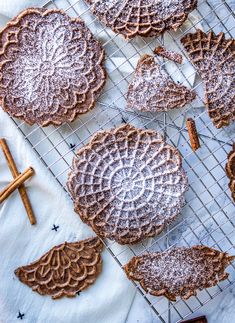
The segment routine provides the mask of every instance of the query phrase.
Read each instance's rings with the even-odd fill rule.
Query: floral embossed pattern
[[[77,292],[82,291],[95,282],[102,269],[102,260],[100,254],[104,246],[98,238],[90,238],[82,241],[70,243],[66,242],[53,248],[45,254],[38,260],[29,265],[18,268],[15,273],[20,280],[35,291],[42,295],[49,295],[54,299],[60,298],[64,296],[71,297],[75,296]]]
[[[194,100],[196,96],[195,92],[182,85],[176,84],[162,67],[159,66],[155,61],[154,57],[145,54],[139,61],[132,82],[130,83],[127,95],[127,108],[133,110],[156,112],[167,111],[172,109],[184,107],[188,103]]]
[[[132,38],[138,35],[143,36],[152,36],[159,35],[165,31],[170,29],[177,30],[187,18],[189,13],[197,7],[197,0],[166,0],[162,1],[156,0],[138,0],[140,1],[132,0],[86,0],[91,6],[91,10],[98,18],[102,22],[109,27],[115,32],[121,34],[126,38]]]
[[[59,124],[69,121],[73,121],[78,114],[86,112],[92,108],[105,82],[105,73],[102,66],[104,55],[104,51],[99,43],[79,18],[71,19],[66,14],[59,10],[27,9],[7,25],[0,34],[0,93],[1,103],[5,111],[9,112],[12,116],[20,118],[31,124],[37,123],[43,126],[50,124]]]
[[[226,166],[226,172],[229,179],[230,179],[229,186],[230,189],[232,194],[232,197],[235,203],[235,143],[233,143],[233,147],[232,151],[228,154],[228,160]]]
[[[214,286],[220,281],[224,280],[228,277],[228,273],[225,272],[226,267],[233,261],[235,257],[230,256],[226,253],[204,246],[195,246],[191,248],[179,247],[175,247],[163,252],[149,253],[134,257],[130,261],[124,268],[129,279],[139,281],[144,290],[155,296],[165,296],[172,301],[176,301],[176,297],[179,296],[184,299],[187,299],[196,294],[197,289],[202,290],[202,289]]]
[[[188,187],[187,178],[182,166],[182,159],[177,149],[165,143],[160,134],[152,130],[138,129],[130,125],[125,125],[108,131],[99,132],[91,139],[90,143],[78,151],[72,165],[72,170],[69,175],[67,184],[74,201],[75,210],[84,222],[90,225],[98,235],[112,239],[122,244],[135,243],[147,237],[153,236],[161,232],[166,224],[173,220],[179,213],[185,201],[184,194]]]
[[[181,41],[189,55],[190,59],[195,66],[203,80],[205,91],[205,102],[208,108],[210,118],[211,118],[215,126],[218,128],[229,125],[229,123],[235,120],[235,39],[230,39],[226,40],[223,32],[216,36],[213,32],[205,33],[198,29],[195,33],[188,34],[181,39]]]

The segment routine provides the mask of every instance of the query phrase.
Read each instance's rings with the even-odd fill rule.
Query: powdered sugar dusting
[[[181,286],[185,286],[190,282],[194,284],[200,281],[205,269],[206,263],[200,262],[197,256],[198,252],[191,252],[189,253],[187,249],[181,248],[173,249],[168,252],[165,252],[160,255],[156,255],[146,256],[142,264],[138,267],[138,271],[145,275],[145,282],[149,285],[153,283],[152,289],[157,288],[160,281],[161,288],[166,288],[172,292],[179,289]],[[154,281],[157,281],[155,286]]]
[[[89,223],[97,234],[114,239],[121,243],[136,242],[147,236],[153,236],[162,230],[165,224],[172,220],[180,211],[184,203],[184,193],[187,188],[187,179],[181,165],[181,158],[178,151],[165,143],[160,135],[153,131],[141,130],[128,125],[110,131],[98,133],[91,142],[77,153],[78,158],[73,160],[73,168],[68,180],[68,188],[73,197],[76,210],[84,221]]]
[[[174,247],[164,252],[146,254],[138,257],[134,257],[125,267],[126,272],[130,278],[140,281],[140,282],[144,289],[155,295],[164,295],[173,300],[175,300],[175,296],[180,296],[186,299],[195,294],[196,289],[201,289],[213,286],[219,281],[224,279],[228,276],[224,271],[228,264],[229,264],[233,257],[229,257],[226,253],[222,253],[216,250],[203,246],[195,246],[191,248],[179,247]]]
[[[173,81],[166,71],[157,64],[152,56],[146,55],[139,61],[132,83],[129,86],[127,97],[127,107],[128,109],[144,111],[167,111],[176,108],[180,108],[192,101],[195,97],[195,93],[184,86],[174,83]]]
[[[133,18],[138,18],[137,10],[144,10],[142,11],[149,9],[150,14],[157,12],[160,19],[165,19],[173,14],[177,14],[184,11],[185,7],[185,2],[187,1],[181,0],[164,0],[166,1],[158,0],[144,0],[140,1],[130,0],[122,1],[124,0],[95,0],[95,4],[97,12],[101,13],[101,14],[111,9],[120,11],[120,8],[125,11],[126,10],[134,12],[131,16]]]
[[[156,0],[142,0],[138,1],[132,0],[87,0],[88,4],[92,4],[91,8],[94,14],[96,14],[100,20],[113,29],[115,32],[123,34],[125,37],[130,38],[137,35],[150,36],[157,35],[168,29],[172,29],[176,30],[186,19],[188,14],[196,7],[197,1],[195,0],[168,0],[164,1]]]

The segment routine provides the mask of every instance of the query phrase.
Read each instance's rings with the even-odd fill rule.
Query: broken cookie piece
[[[101,254],[103,247],[102,242],[96,237],[82,240],[83,241],[69,243],[65,242],[58,246],[54,247],[45,254],[38,260],[29,265],[23,266],[16,269],[15,273],[19,280],[30,287],[35,291],[42,295],[50,295],[54,300],[65,296],[70,297],[74,297],[78,292],[83,290],[95,282],[102,269],[102,263]]]
[[[208,109],[209,115],[212,120],[214,125],[218,128],[228,125],[235,120],[235,39],[225,39],[225,35],[222,32],[216,36],[213,32],[206,33],[198,29],[195,33],[190,33],[183,37],[181,41],[185,48],[188,54],[190,59],[196,68],[203,81],[205,92],[205,103]]]
[[[226,252],[222,252],[202,245],[198,245],[190,248],[182,247],[173,247],[163,252],[147,253],[140,256],[133,257],[124,268],[125,271],[129,279],[139,281],[143,289],[153,295],[158,296],[164,296],[172,301],[176,301],[176,297],[180,297],[183,299],[187,299],[197,293],[195,291],[214,286],[219,282],[227,278],[229,274],[225,272],[226,267],[235,259],[235,256],[229,256]]]
[[[136,110],[146,112],[155,112],[168,111],[177,108],[181,108],[194,100],[196,96],[195,92],[182,85],[175,83],[165,70],[165,69],[156,62],[153,56],[148,55],[144,55],[139,61],[132,81],[129,86],[127,94],[127,109]]]

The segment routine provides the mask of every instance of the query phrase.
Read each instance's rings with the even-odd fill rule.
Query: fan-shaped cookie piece
[[[202,290],[202,289],[214,286],[220,281],[225,279],[229,276],[225,271],[226,267],[235,259],[235,257],[230,256],[226,253],[204,246],[194,246],[190,248],[180,247],[174,247],[164,252],[148,253],[144,254],[141,256],[133,257],[130,261],[124,268],[129,279],[139,281],[143,289],[153,295],[158,296],[162,296],[163,295],[172,301],[175,301],[177,296],[186,299],[196,294],[197,289]]]
[[[129,86],[127,94],[127,109],[154,112],[166,111],[177,108],[181,108],[195,99],[195,92],[182,85],[175,83],[167,73],[160,65],[156,63],[154,57],[145,54],[138,62],[134,77]]]
[[[187,178],[182,166],[182,161],[179,151],[165,142],[160,134],[152,130],[138,129],[130,125],[125,125],[118,128],[99,132],[93,137],[89,143],[77,152],[72,164],[72,169],[68,177],[67,185],[74,201],[75,210],[84,222],[91,226],[97,235],[115,240],[121,244],[135,243],[147,237],[153,236],[161,232],[166,224],[173,220],[180,212],[185,201],[184,194],[188,187]]]
[[[16,269],[15,273],[19,280],[30,287],[35,291],[42,295],[49,295],[54,299],[60,298],[64,296],[71,297],[75,296],[77,292],[82,291],[94,283],[101,271],[102,265],[101,252],[103,248],[102,242],[96,237],[76,242],[70,243],[66,242],[58,246],[54,247],[39,259],[31,264]]]
[[[226,165],[226,172],[229,179],[230,179],[229,186],[230,189],[232,194],[232,197],[235,203],[235,142],[233,145],[233,149],[228,155],[228,161]]]
[[[89,5],[90,3],[92,12],[97,16],[99,20],[109,27],[116,33],[121,34],[126,38],[132,38],[138,35],[147,37],[148,36],[154,36],[162,34],[165,30],[177,30],[184,22],[187,18],[189,13],[197,7],[197,0],[166,0],[162,1],[156,0],[138,0],[140,1],[130,0],[86,0]]]
[[[191,33],[182,38],[181,41],[189,55],[190,59],[196,68],[204,83],[205,95],[205,102],[208,109],[209,115],[216,127],[219,128],[229,125],[229,123],[235,120],[235,39],[230,39],[226,40],[223,32],[216,36],[213,32],[205,33],[198,29],[195,33]]]
[[[106,76],[103,66],[104,50],[85,25],[79,18],[72,19],[63,12],[59,10],[27,9],[7,24],[0,34],[0,98],[3,109],[14,117],[20,118],[30,124],[38,123],[43,126],[50,124],[58,125],[67,121],[73,121],[78,114],[84,113],[93,108],[96,101],[104,85]]]

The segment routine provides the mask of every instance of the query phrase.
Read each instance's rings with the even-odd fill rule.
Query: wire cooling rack
[[[76,150],[84,145],[96,131],[117,126],[123,123],[130,123],[139,127],[151,128],[163,133],[168,143],[178,147],[183,157],[183,163],[189,179],[190,187],[186,195],[186,204],[181,214],[175,222],[167,227],[165,231],[154,239],[145,241],[135,246],[124,246],[121,252],[116,242],[104,241],[106,248],[121,267],[133,256],[149,250],[164,250],[174,245],[191,246],[197,244],[203,244],[235,254],[235,237],[234,233],[235,221],[234,208],[228,187],[228,181],[224,169],[228,153],[231,149],[234,138],[234,126],[218,130],[212,124],[203,103],[203,94],[201,81],[190,64],[180,42],[181,37],[188,32],[193,32],[197,26],[207,31],[212,30],[216,33],[222,31],[229,37],[235,37],[235,2],[221,0],[199,1],[198,7],[189,17],[188,22],[183,25],[177,33],[167,32],[160,38],[138,38],[128,42],[105,27],[92,16],[87,5],[81,0],[77,1],[67,0],[52,0],[45,3],[44,8],[62,8],[71,16],[80,16],[98,39],[102,42],[106,52],[106,65],[108,76],[106,87],[93,110],[88,113],[77,118],[75,122],[57,127],[50,126],[45,128],[36,125],[30,126],[13,118],[12,120],[43,163],[67,193],[66,182],[69,169]],[[167,70],[172,76],[197,92],[197,100],[182,109],[177,109],[168,113],[160,113],[156,114],[132,112],[125,109],[126,104],[125,95],[138,59],[142,54],[147,53],[151,54],[156,45],[163,45],[167,42],[177,50],[183,53],[185,63],[181,66],[158,59],[161,64],[166,66]],[[137,283],[133,283],[155,313],[160,322],[177,322],[189,316],[211,300],[235,282],[235,268],[232,264],[229,268],[230,275],[228,279],[212,288],[199,292],[197,296],[185,301],[170,302],[163,297],[154,297],[146,293]],[[185,126],[185,119],[190,116],[194,118],[197,125],[201,143],[201,148],[194,154],[190,148],[188,135]]]

